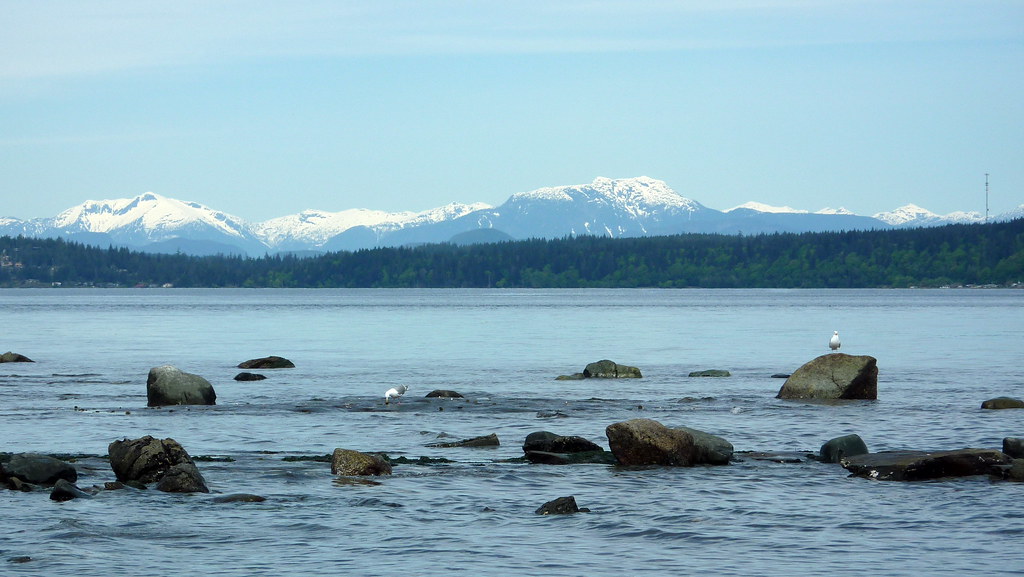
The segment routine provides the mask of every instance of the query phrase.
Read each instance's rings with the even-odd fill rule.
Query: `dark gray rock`
[[[464,398],[464,396],[456,391],[448,390],[433,390],[426,395],[426,398]]]
[[[499,446],[500,442],[498,436],[492,432],[492,434],[451,442],[428,444],[427,447],[438,448],[469,447],[490,447]]]
[[[239,372],[234,378],[235,381],[244,381],[244,382],[265,380],[267,378],[265,375],[248,372]]]
[[[1024,439],[1011,437],[1007,437],[1003,439],[1003,447],[1002,452],[1015,459],[1024,459]]]
[[[164,365],[150,369],[147,381],[147,405],[151,407],[174,405],[214,405],[216,400],[216,394],[210,382],[200,376],[185,372],[171,365]]]
[[[1001,473],[1001,477],[1006,480],[1020,482],[1024,481],[1024,459],[1015,459],[1008,465],[1004,465],[999,467]]]
[[[546,502],[534,512],[539,515],[564,514],[571,514],[581,512],[589,512],[589,509],[583,508],[579,508],[575,500],[574,496],[569,496],[565,497],[561,497],[552,501]]]
[[[107,447],[111,467],[118,481],[130,485],[134,483],[146,484],[157,482],[176,465],[189,464],[194,466],[194,462],[182,446],[172,438],[160,440],[149,435],[135,440],[125,439],[113,442]]]
[[[861,455],[869,452],[864,442],[859,435],[853,434],[835,438],[828,441],[821,446],[819,453],[819,461],[827,463],[839,463],[844,457]]]
[[[583,380],[587,377],[582,373],[575,373],[570,375],[561,375],[555,378],[558,380],[565,381],[568,380]]]
[[[963,449],[959,450],[934,452],[914,451],[904,451],[884,452],[845,457],[839,463],[855,476],[881,480],[906,481],[918,481],[949,477],[1001,474],[1000,466],[1009,464],[1013,460],[1002,452],[991,449]]]
[[[92,495],[78,488],[75,484],[64,479],[59,479],[54,486],[49,498],[54,501],[63,502],[78,498],[91,498]]]
[[[611,451],[620,464],[628,466],[655,465],[682,466],[691,466],[704,464],[717,465],[728,465],[733,453],[733,446],[723,438],[701,431],[685,427],[671,428],[651,419],[634,419],[610,425],[605,429]]]
[[[618,364],[610,360],[601,360],[587,365],[583,372],[584,378],[642,378],[641,372],[638,368],[630,366]]]
[[[8,461],[0,465],[0,476],[9,481],[15,479],[21,482],[36,485],[51,486],[62,479],[73,483],[77,481],[78,476],[76,468],[69,463],[49,456],[30,453],[13,454]]]
[[[8,351],[0,355],[0,363],[19,362],[34,362],[26,356]]]
[[[220,496],[213,499],[213,502],[218,503],[260,502],[264,502],[268,499],[262,496],[253,494],[240,493],[242,494],[233,494]]]
[[[1024,400],[1007,397],[999,397],[987,400],[982,403],[981,408],[991,410],[1011,409],[1024,408]]]
[[[532,463],[537,464],[560,465],[589,464],[594,464],[613,465],[619,463],[614,455],[609,451],[602,450],[567,453],[557,453],[531,450],[525,452],[526,459]]]
[[[727,370],[715,369],[706,370],[690,372],[688,376],[691,377],[704,377],[719,378],[730,377],[731,373]]]
[[[194,463],[187,463],[183,462],[171,466],[159,480],[156,485],[156,489],[164,492],[183,493],[208,493],[209,490],[203,477]]]
[[[875,358],[867,355],[855,356],[842,353],[833,353],[820,356],[802,366],[787,379],[776,398],[787,399],[877,399],[877,362]]]
[[[285,358],[277,356],[262,357],[264,358],[252,359],[240,363],[236,368],[249,369],[267,369],[290,368],[296,367],[293,362]]]
[[[530,434],[526,437],[523,447],[524,452],[533,451],[539,451],[557,453],[571,453],[601,451],[602,447],[582,437],[576,436],[564,436],[545,431],[538,431]]]
[[[392,467],[387,461],[378,455],[340,448],[336,448],[332,455],[331,468],[332,474],[347,476],[375,476],[392,474]]]
[[[776,374],[772,374],[770,378],[787,379],[792,375],[788,373],[774,373]]]

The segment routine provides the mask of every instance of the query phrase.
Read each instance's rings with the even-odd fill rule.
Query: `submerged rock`
[[[838,463],[845,457],[849,457],[866,454],[869,452],[866,445],[859,435],[853,434],[834,438],[823,444],[819,452],[819,461],[827,463]]]
[[[730,377],[731,373],[727,370],[715,369],[708,369],[706,370],[690,372],[688,376],[691,377],[706,377],[717,378]]]
[[[375,476],[392,474],[392,467],[387,461],[378,455],[340,448],[336,448],[332,454],[331,465],[332,474],[347,476]]]
[[[60,479],[73,483],[77,481],[78,476],[77,469],[69,463],[50,456],[31,453],[12,454],[8,461],[0,465],[0,477],[9,482],[13,479],[27,484],[48,486],[55,485]]]
[[[452,390],[433,390],[426,395],[426,398],[465,398],[462,394]]]
[[[35,362],[22,354],[15,353],[8,351],[0,355],[0,363],[21,362]]]
[[[151,407],[174,405],[214,405],[216,400],[216,394],[210,382],[201,376],[185,372],[171,365],[164,365],[150,369],[147,381],[147,405]]]
[[[252,381],[259,381],[264,380],[267,378],[265,375],[248,372],[239,372],[234,378],[235,381],[243,381],[247,382]]]
[[[777,399],[877,399],[877,362],[875,358],[867,355],[855,356],[842,353],[833,353],[820,356],[803,365],[787,379],[778,393]]]
[[[1008,397],[998,397],[984,401],[981,406],[982,409],[996,410],[1007,409],[1024,408],[1024,400]]]
[[[1024,459],[1024,439],[1011,437],[1007,437],[1003,439],[1003,447],[1002,452],[1015,459]]]
[[[205,481],[189,455],[178,442],[170,438],[161,440],[148,436],[132,440],[126,439],[112,442],[108,447],[111,467],[119,481],[128,485],[158,482],[158,489],[170,492],[208,492]],[[163,483],[163,478],[170,474],[170,479]]]
[[[651,419],[634,419],[610,425],[605,429],[611,450],[620,464],[628,466],[655,465],[682,466],[686,467],[703,464],[716,465],[727,465],[733,453],[733,446],[723,438],[701,431],[685,427],[671,428]]]
[[[436,448],[471,447],[488,447],[499,446],[500,442],[497,435],[493,433],[492,434],[451,442],[428,444],[427,447]]]
[[[875,453],[846,457],[839,462],[855,476],[881,480],[904,481],[918,481],[949,477],[1000,474],[1000,466],[1009,464],[1013,460],[1002,452],[991,449],[963,449],[959,450],[934,452],[914,451],[899,451]]]
[[[586,366],[583,372],[584,378],[642,378],[641,371],[636,367],[621,365],[607,359],[591,363]]]
[[[50,494],[50,499],[55,501],[62,502],[78,498],[91,498],[93,495],[82,490],[73,483],[63,479],[58,480]]]
[[[213,499],[213,502],[218,503],[258,502],[264,502],[268,499],[262,496],[253,494],[239,493],[241,494],[233,494],[220,496]]]
[[[534,512],[539,515],[564,514],[572,514],[580,512],[589,512],[589,509],[583,508],[579,508],[573,495],[556,499],[545,503]]]
[[[524,441],[523,448],[524,452],[535,451],[543,451],[557,453],[571,453],[599,451],[603,448],[591,441],[579,436],[564,436],[545,431],[538,431],[529,434]]]
[[[266,369],[289,368],[294,368],[295,366],[291,361],[285,358],[277,356],[270,356],[261,358],[247,360],[237,365],[237,368],[248,369]]]

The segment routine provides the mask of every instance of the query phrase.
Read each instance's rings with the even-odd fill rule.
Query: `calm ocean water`
[[[1019,506],[1024,485],[974,478],[898,484],[849,478],[838,465],[745,460],[723,467],[621,469],[602,465],[546,466],[515,462],[526,434],[540,430],[584,436],[607,448],[606,425],[639,416],[726,437],[738,451],[815,451],[828,438],[858,432],[872,450],[1000,447],[1005,436],[1024,436],[1024,411],[981,411],[980,402],[993,396],[1024,396],[1024,290],[121,290],[0,290],[1,346],[38,362],[0,365],[0,451],[104,455],[111,440],[148,435],[176,438],[193,456],[231,457],[231,461],[198,462],[212,495],[176,495],[150,491],[106,491],[91,499],[54,503],[43,493],[0,492],[7,528],[0,535],[0,575],[137,576],[196,570],[208,575],[449,575],[910,575],[1019,574],[1024,564],[1024,514]],[[831,331],[839,329],[845,353],[874,355],[879,361],[879,401],[828,405],[776,400],[782,379],[773,379],[826,352]],[[287,456],[328,454],[337,447],[453,460],[444,465],[401,465],[375,485],[338,483],[327,463],[284,460]],[[146,409],[145,382],[149,368],[167,363],[209,379],[219,395],[214,407]],[[643,380],[555,381],[604,358],[642,368]],[[265,382],[234,382],[238,362],[273,354],[294,360],[297,368],[264,372]],[[494,433],[502,440],[496,449],[430,449],[428,443]],[[552,517],[533,514],[542,503],[569,494],[592,513]],[[106,461],[90,457],[78,462],[80,487],[114,480]],[[243,492],[266,496],[264,503],[214,503],[215,496]],[[400,404],[383,406],[382,392],[400,382],[412,386]],[[689,378],[691,370],[731,370],[729,379]],[[434,389],[456,389],[466,400],[424,399]]]

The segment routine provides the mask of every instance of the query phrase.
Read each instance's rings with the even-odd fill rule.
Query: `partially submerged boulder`
[[[493,432],[492,434],[451,442],[429,444],[426,446],[433,448],[473,447],[492,447],[499,446],[500,442],[498,436]]]
[[[191,458],[185,450],[178,442],[171,438],[160,440],[148,435],[139,439],[114,441],[108,447],[111,467],[118,481],[127,484],[145,484],[158,482],[158,489],[171,492],[209,492],[205,482]],[[172,476],[167,482],[162,482],[166,475]]]
[[[881,480],[906,481],[918,481],[949,477],[1001,474],[1001,467],[1010,464],[1012,459],[1002,452],[991,449],[963,449],[959,450],[933,452],[915,451],[900,451],[871,453],[843,458],[839,463],[855,476]]]
[[[613,454],[605,450],[595,443],[579,436],[563,436],[545,431],[537,431],[527,436],[523,446],[524,455],[531,463],[540,464],[552,464],[557,465],[591,463],[602,464],[613,464],[617,462]]]
[[[0,363],[19,362],[34,362],[26,356],[8,351],[0,355]]]
[[[583,372],[584,378],[642,378],[641,371],[636,367],[622,365],[606,359],[591,363],[586,366]]]
[[[579,508],[576,502],[574,496],[566,496],[550,501],[544,504],[534,512],[539,515],[564,514],[571,514],[581,512],[589,512],[589,508]]]
[[[866,454],[869,452],[866,445],[859,435],[853,434],[831,439],[823,444],[819,452],[819,461],[827,463],[839,463],[843,458]]]
[[[331,467],[332,474],[347,476],[370,476],[389,475],[393,472],[391,465],[379,455],[371,454],[348,449],[336,448],[332,454]]]
[[[620,464],[628,466],[648,465],[691,466],[704,464],[715,465],[724,465],[729,463],[733,453],[733,446],[723,438],[701,431],[685,427],[671,428],[651,419],[634,419],[610,425],[605,429],[611,450]]]
[[[706,370],[696,371],[690,372],[688,376],[692,378],[700,377],[719,378],[730,377],[731,375],[730,371],[719,369],[708,369]]]
[[[73,483],[63,479],[59,479],[54,486],[50,494],[50,499],[55,501],[62,502],[78,498],[91,498],[92,495],[82,490]]]
[[[981,408],[984,409],[994,410],[1009,409],[1024,408],[1024,400],[1008,397],[999,397],[987,400],[982,403]]]
[[[62,479],[72,483],[76,482],[78,477],[76,468],[69,463],[50,456],[31,453],[13,454],[8,461],[0,465],[0,477],[8,482],[13,479],[25,483],[35,485],[52,486]]]
[[[243,371],[237,374],[234,378],[235,381],[245,382],[266,380],[264,379],[268,378],[265,375]]]
[[[1002,452],[1015,459],[1024,459],[1024,439],[1011,437],[1007,437],[1003,439],[1003,447]]]
[[[253,359],[240,363],[236,368],[249,369],[266,369],[289,368],[294,368],[295,366],[291,361],[285,358],[277,356],[270,356],[266,357]]]
[[[465,398],[462,394],[452,390],[443,390],[439,389],[429,392],[426,396],[426,398]]]
[[[171,365],[164,365],[150,369],[147,381],[147,406],[154,407],[172,405],[214,405],[216,401],[216,394],[210,382],[201,376],[185,372]]]
[[[855,356],[842,353],[831,353],[816,358],[797,369],[784,383],[776,398],[783,399],[877,399],[877,378],[878,372],[876,358],[865,355]]]

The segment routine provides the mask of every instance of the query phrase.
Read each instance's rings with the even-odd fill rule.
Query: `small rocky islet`
[[[596,464],[625,467],[669,466],[674,467],[723,466],[746,460],[784,463],[815,462],[840,465],[851,477],[906,482],[981,475],[1013,481],[1024,481],[1024,438],[1006,437],[1000,450],[985,448],[926,451],[890,451],[871,453],[860,435],[848,434],[826,440],[817,453],[788,455],[753,452],[735,452],[732,444],[717,435],[683,426],[670,427],[651,419],[638,418],[610,424],[605,428],[609,451],[581,436],[539,431],[528,434],[522,445],[524,462],[553,465]],[[79,488],[74,456],[24,453],[0,453],[0,487],[16,491],[32,491],[47,487],[54,502],[88,498],[102,491],[151,487],[167,493],[207,493],[211,492],[194,460],[176,440],[146,437],[111,441],[106,456],[116,480],[98,486]],[[789,375],[775,398],[800,400],[877,399],[877,363],[875,357],[834,352],[813,359]],[[149,407],[216,404],[216,394],[208,380],[169,365],[151,368],[147,381],[147,400]],[[448,459],[392,460],[384,453],[337,448],[332,455],[310,460],[329,461],[332,476],[357,477],[392,475],[393,466],[409,464],[430,465]],[[639,368],[604,360],[588,364],[582,372],[557,378],[562,380],[642,378]],[[491,447],[501,445],[496,433],[472,438],[426,445],[434,448]],[[535,513],[543,515],[585,512],[570,495],[543,504]],[[277,369],[295,367],[290,360],[274,356],[240,363],[239,368]],[[983,401],[982,410],[1024,408],[1024,401],[1008,396]],[[215,496],[214,502],[262,502],[266,498],[245,493]],[[715,369],[690,373],[691,377],[728,378],[728,371]],[[443,390],[430,392],[427,397],[456,399],[464,397],[455,391]],[[8,352],[0,362],[31,362],[25,356]]]

